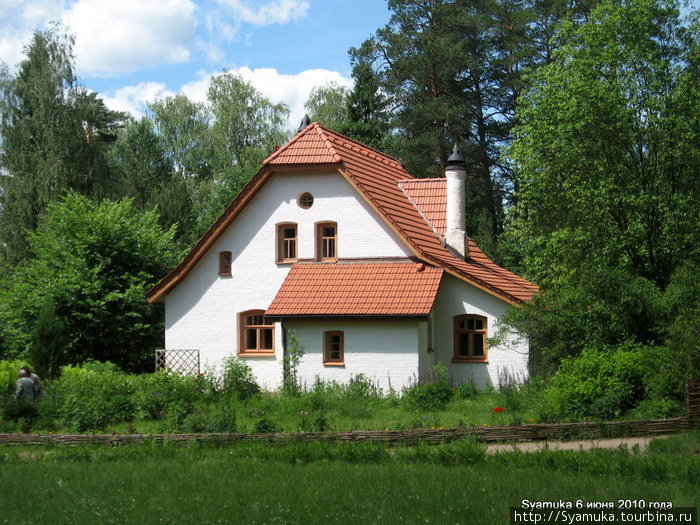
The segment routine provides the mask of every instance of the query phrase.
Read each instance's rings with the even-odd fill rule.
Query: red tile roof
[[[529,300],[538,290],[537,286],[495,264],[470,239],[468,260],[462,259],[444,246],[441,231],[445,216],[438,209],[442,184],[433,179],[414,179],[395,159],[313,122],[264,161],[263,166],[176,268],[148,292],[147,299],[151,302],[162,301],[166,293],[181,280],[237,215],[272,173],[279,170],[304,169],[313,166],[337,169],[401,238],[417,257],[433,266],[440,267],[459,278],[511,303],[519,303]]]
[[[308,316],[426,316],[430,313],[444,269],[429,267],[421,263],[407,262],[403,263],[300,263],[293,266],[265,315],[273,317]]]
[[[409,199],[440,236],[444,237],[446,230],[446,178],[427,178],[425,179],[411,179],[398,181],[399,186],[403,189]]]

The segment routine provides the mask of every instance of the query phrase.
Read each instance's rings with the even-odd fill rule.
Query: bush
[[[465,400],[473,399],[479,395],[479,391],[478,388],[474,382],[469,382],[458,385],[455,389],[454,394],[456,399]]]
[[[9,400],[13,396],[18,378],[18,372],[21,367],[29,364],[25,361],[21,360],[4,360],[0,362],[0,400],[4,399]]]
[[[244,400],[260,393],[261,389],[255,380],[251,368],[244,362],[232,356],[225,359],[223,364],[222,385],[224,392],[235,395],[239,400]]]
[[[137,389],[135,393],[135,401],[138,417],[142,419],[158,419],[175,410],[183,411],[189,413],[192,406],[201,396],[201,390],[198,384],[192,377],[187,377],[174,373],[160,372],[156,374],[143,375],[137,385]],[[180,408],[175,409],[175,405]]]
[[[450,401],[453,394],[453,390],[449,385],[447,373],[447,368],[442,362],[434,366],[412,386],[404,390],[402,399],[411,410],[442,410]]]
[[[560,369],[552,378],[549,386],[544,392],[550,414],[544,414],[545,419],[574,420],[590,418],[599,419],[611,419],[620,416],[637,405],[641,400],[644,390],[643,380],[645,355],[649,349],[631,342],[608,349],[586,348],[579,357],[565,359]]]
[[[176,429],[191,433],[235,433],[238,431],[237,422],[237,412],[236,407],[231,401],[222,401],[214,406],[208,407],[210,411],[202,410],[188,414],[183,418],[181,423],[176,426]]]
[[[54,384],[55,394],[60,398],[61,414],[65,419],[67,425],[78,431],[97,430],[104,428],[109,423],[131,419],[136,411],[135,394],[137,387],[135,377],[123,374],[112,363],[88,363],[84,365],[63,367],[61,377]]]

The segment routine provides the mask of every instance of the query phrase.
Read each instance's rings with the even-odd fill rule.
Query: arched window
[[[454,347],[453,362],[488,362],[487,347],[487,318],[479,315],[466,314],[454,317]]]
[[[239,324],[240,338],[239,355],[254,354],[274,354],[274,323],[267,322],[264,316],[264,310],[249,310],[239,314]]]

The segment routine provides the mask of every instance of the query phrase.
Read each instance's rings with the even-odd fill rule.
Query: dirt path
[[[669,435],[653,436],[624,438],[604,439],[600,439],[585,441],[550,441],[528,442],[509,444],[495,444],[487,445],[487,453],[492,454],[505,451],[519,450],[525,452],[536,452],[546,447],[552,450],[589,450],[597,448],[615,449],[621,446],[625,446],[630,450],[638,445],[640,453],[646,451],[651,440],[669,437]]]

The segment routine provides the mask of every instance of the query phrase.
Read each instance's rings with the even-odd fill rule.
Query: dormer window
[[[297,224],[292,223],[277,224],[277,263],[289,263],[298,261],[297,246]]]
[[[219,253],[219,271],[218,276],[231,276],[232,257],[230,251],[223,251]]]
[[[338,260],[337,249],[337,223],[333,222],[321,222],[316,224],[316,257],[317,261],[326,262],[334,262]]]

